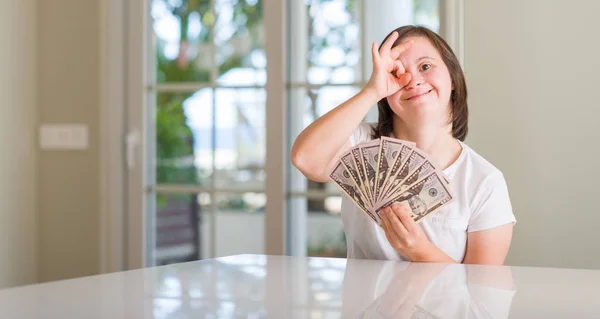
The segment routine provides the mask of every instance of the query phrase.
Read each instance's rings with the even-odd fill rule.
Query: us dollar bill
[[[376,222],[378,222],[378,219],[371,212],[366,206],[364,202],[359,193],[358,187],[353,180],[349,172],[345,168],[342,162],[338,162],[333,170],[330,174],[330,178],[336,183],[349,198],[353,200],[356,205],[366,214],[370,217]]]
[[[351,151],[347,151],[347,152],[343,154],[340,158],[340,160],[344,165],[347,170],[358,188],[359,194],[362,198],[363,202],[368,209],[372,207],[368,196],[365,189],[364,190],[365,184],[361,180],[359,173],[357,168]]]
[[[380,145],[380,139],[377,139],[363,144],[359,146],[363,160],[366,176],[366,187],[368,188],[371,195],[372,202],[374,202],[375,196],[375,185],[376,171],[378,166],[377,161]]]
[[[394,196],[399,193],[402,192],[416,182],[428,175],[432,172],[436,170],[436,167],[432,164],[430,160],[425,160],[422,165],[411,173],[395,187],[388,190],[385,197],[390,197]],[[441,176],[443,181],[447,184],[445,180],[444,181],[444,176]]]
[[[383,179],[383,183],[380,188],[378,194],[376,201],[379,201],[384,193],[391,179],[397,174],[400,169],[406,162],[409,158],[412,153],[413,149],[410,145],[404,145],[398,154],[393,154],[394,158],[392,162],[393,163],[389,169],[386,175]]]
[[[381,145],[379,149],[378,156],[378,166],[376,176],[375,189],[375,193],[374,195],[375,199],[378,199],[389,172],[396,158],[402,153],[406,154],[408,152],[408,148],[405,147],[406,143],[403,141],[387,137],[381,137]],[[403,148],[405,149],[403,152]]]
[[[375,204],[372,200],[372,195],[370,192],[368,185],[365,167],[364,166],[363,156],[361,154],[360,147],[356,147],[350,150],[356,167],[360,182],[359,182],[366,194],[365,194],[370,203],[371,207]]]
[[[436,170],[426,177],[409,187],[406,191],[401,193],[385,202],[374,211],[379,214],[380,210],[395,203],[400,203],[410,211],[412,219],[418,222],[430,214],[434,213],[446,204],[452,201],[454,197],[450,188],[443,180],[443,178]]]
[[[403,181],[410,173],[416,169],[425,162],[426,158],[425,154],[421,152],[416,149],[413,149],[412,152],[406,161],[398,168],[397,172],[393,173],[384,187],[384,189],[380,196],[380,200],[378,202],[388,198],[387,194],[389,190],[393,189]]]

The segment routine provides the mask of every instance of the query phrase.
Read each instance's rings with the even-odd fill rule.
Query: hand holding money
[[[428,155],[417,148],[414,143],[387,137],[383,137],[356,146],[342,155],[334,169],[330,174],[330,178],[338,184],[345,194],[349,196],[363,212],[373,219],[377,224],[382,225],[381,210],[395,203],[401,203],[407,210],[414,222],[418,222],[430,214],[435,212],[454,199],[447,177]]]
[[[399,204],[394,204],[389,207],[384,208],[380,212],[382,219],[381,225],[390,244],[396,251],[406,256],[411,260],[417,260],[420,255],[425,255],[428,250],[432,248],[432,244],[425,234],[422,228],[418,226],[411,215],[407,206]]]

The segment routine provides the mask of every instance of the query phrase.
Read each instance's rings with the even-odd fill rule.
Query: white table
[[[600,271],[588,270],[405,263],[400,262],[254,255],[241,255],[201,261],[0,290],[0,318],[257,318],[261,317],[284,318],[446,318],[600,318]]]

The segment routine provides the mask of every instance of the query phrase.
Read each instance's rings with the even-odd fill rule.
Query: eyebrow
[[[423,56],[421,57],[415,61],[418,62],[422,60],[427,59],[436,60],[435,58],[428,56]]]

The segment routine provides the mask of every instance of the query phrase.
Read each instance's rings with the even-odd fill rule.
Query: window
[[[155,264],[160,264],[242,253],[263,253],[263,211],[266,199],[264,192],[265,166],[265,86],[266,80],[262,3],[258,1],[217,0],[213,1],[193,1],[151,0],[151,11],[156,67],[156,76],[152,90],[156,97],[154,123],[148,125],[156,130],[156,181],[149,195],[155,198],[155,211],[148,212],[155,217]]]

